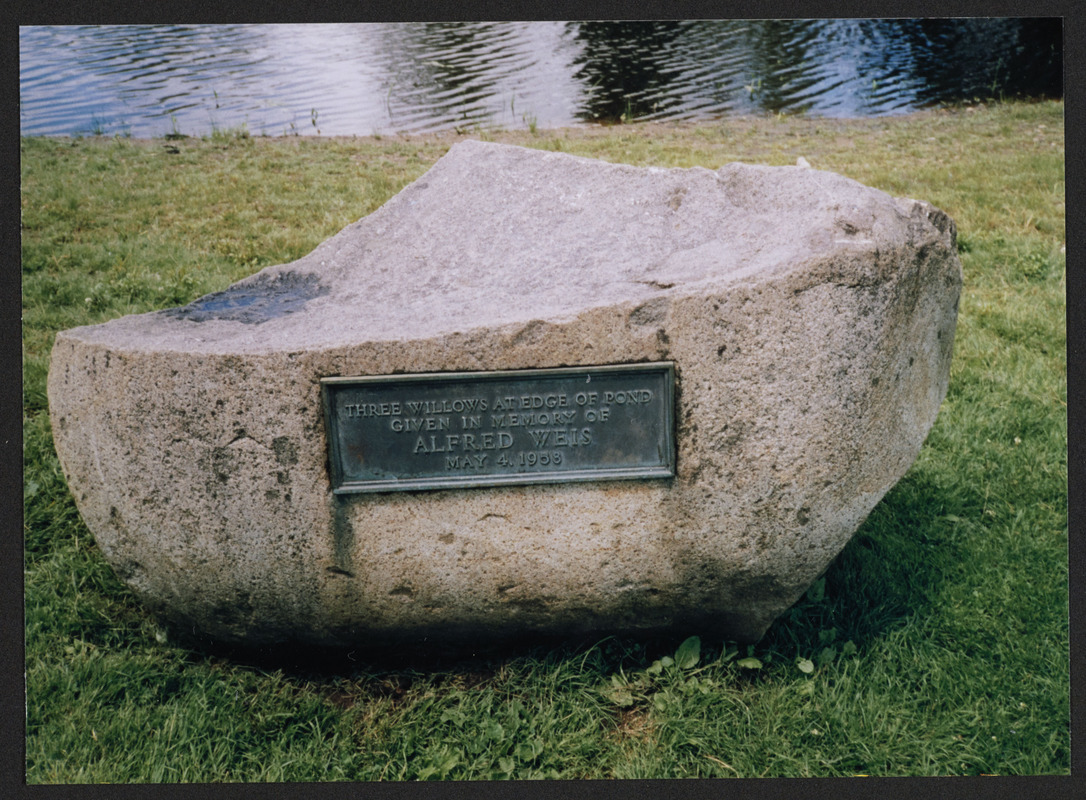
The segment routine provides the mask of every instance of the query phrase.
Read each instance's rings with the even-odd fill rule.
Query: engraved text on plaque
[[[674,477],[673,404],[674,367],[669,361],[661,363],[466,373],[446,373],[322,379],[322,388],[333,488],[336,494],[576,481]]]

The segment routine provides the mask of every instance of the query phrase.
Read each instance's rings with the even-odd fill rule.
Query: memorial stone
[[[641,168],[498,144],[464,141],[386,204],[291,264],[274,266],[186,306],[65,331],[57,335],[47,386],[56,448],[79,510],[112,568],[152,610],[179,629],[206,639],[240,644],[483,641],[519,634],[571,635],[672,630],[755,641],[819,576],[918,454],[947,390],[961,276],[952,220],[925,202],[894,198],[836,174],[801,167]]]

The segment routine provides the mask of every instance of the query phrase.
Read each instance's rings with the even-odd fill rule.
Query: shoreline
[[[492,141],[502,141],[506,138],[536,140],[556,137],[589,140],[629,132],[675,132],[717,128],[722,129],[788,124],[830,128],[877,127],[940,118],[949,118],[979,114],[1006,107],[1049,105],[1064,106],[1064,98],[1024,98],[932,107],[902,113],[860,117],[832,117],[796,113],[748,115],[660,121],[649,120],[620,123],[599,123],[589,122],[551,128],[514,128],[474,126],[426,131],[379,131],[367,134],[322,134],[309,132],[271,135],[249,131],[245,125],[219,128],[209,133],[171,133],[149,137],[136,137],[119,134],[20,134],[20,140],[105,142],[120,141],[139,143],[219,141],[223,140],[335,142],[378,141],[384,140],[413,141],[476,138]]]

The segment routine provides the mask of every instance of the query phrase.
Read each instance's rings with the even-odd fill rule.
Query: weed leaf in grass
[[[674,661],[680,670],[685,670],[690,669],[697,665],[700,658],[701,643],[699,636],[691,636],[680,645],[675,654]]]

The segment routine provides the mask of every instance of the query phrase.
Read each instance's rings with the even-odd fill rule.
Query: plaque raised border
[[[335,494],[442,489],[591,481],[672,478],[675,473],[674,409],[674,362],[653,362],[582,367],[322,378],[321,387],[332,489]]]

